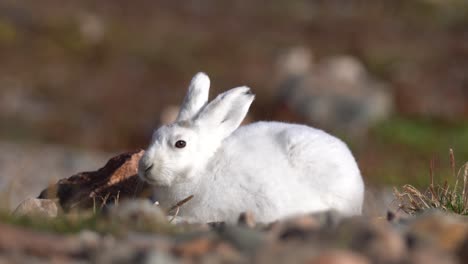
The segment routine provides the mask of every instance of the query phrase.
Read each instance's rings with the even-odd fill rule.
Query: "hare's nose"
[[[149,158],[147,155],[145,155],[139,160],[138,172],[141,178],[146,178],[147,175],[154,166],[154,164]]]
[[[154,164],[152,163],[147,163],[141,162],[139,168],[139,172],[141,175],[141,176],[145,177],[150,171],[154,166]]]
[[[145,168],[144,170],[145,176],[148,172],[149,171],[154,167],[154,164],[151,164]]]

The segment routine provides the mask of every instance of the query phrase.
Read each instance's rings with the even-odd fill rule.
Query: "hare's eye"
[[[175,147],[178,148],[184,148],[186,146],[186,142],[183,140],[179,140],[175,143]]]

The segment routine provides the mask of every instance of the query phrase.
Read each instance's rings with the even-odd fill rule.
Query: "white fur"
[[[221,94],[206,105],[210,79],[204,74],[197,74],[192,81],[177,121],[173,124],[162,127],[155,131],[152,141],[145,154],[140,161],[139,176],[155,186],[155,191],[161,206],[168,207],[193,194],[194,198],[182,206],[178,215],[191,222],[236,221],[241,212],[252,211],[259,222],[269,222],[292,215],[334,209],[346,215],[356,215],[361,213],[364,191],[364,186],[360,172],[353,156],[346,145],[340,140],[320,130],[303,125],[274,122],[258,122],[238,128],[254,98],[248,87],[237,87]],[[185,148],[176,148],[174,143],[181,139],[187,143]]]

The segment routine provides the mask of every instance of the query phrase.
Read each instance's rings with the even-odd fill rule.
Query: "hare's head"
[[[210,81],[207,75],[199,72],[192,80],[187,93],[175,122],[161,127],[154,132],[151,143],[140,161],[138,173],[141,178],[151,184],[159,186],[171,186],[172,184],[195,181],[199,171],[204,168],[221,145],[223,140],[231,134],[241,123],[254,99],[253,95],[248,87],[240,87],[232,89],[219,95],[208,104],[208,96]]]

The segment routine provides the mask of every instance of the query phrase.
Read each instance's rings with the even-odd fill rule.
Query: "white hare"
[[[252,211],[259,222],[269,222],[292,215],[334,209],[346,215],[356,215],[361,213],[364,191],[364,187],[361,175],[355,160],[347,146],[340,140],[320,130],[303,125],[274,122],[258,122],[239,127],[255,97],[248,87],[239,87],[224,92],[208,103],[209,77],[203,73],[198,73],[192,80],[175,123],[161,127],[154,132],[151,144],[139,163],[139,175],[142,179],[155,186],[155,192],[161,206],[167,208],[193,194],[193,198],[181,207],[178,215],[189,222],[236,221],[241,212]]]

